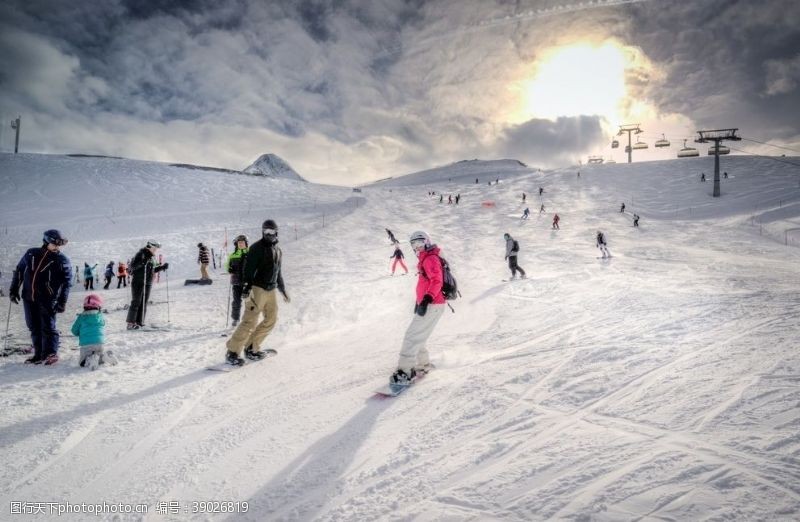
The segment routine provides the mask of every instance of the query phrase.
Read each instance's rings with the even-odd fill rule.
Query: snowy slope
[[[500,160],[474,160],[464,160],[451,164],[393,178],[389,178],[372,183],[367,187],[395,187],[417,185],[431,185],[434,190],[439,183],[449,182],[458,183],[474,183],[476,179],[482,184],[530,173],[534,170],[517,160],[504,159]]]
[[[287,179],[295,181],[306,181],[284,160],[278,156],[270,153],[262,155],[253,163],[244,169],[244,173],[261,175],[272,178]]]
[[[708,159],[592,167],[541,173],[528,171],[497,185],[437,181],[437,191],[462,193],[461,205],[440,204],[415,185],[364,189],[365,201],[349,202],[343,189],[244,177],[242,183],[260,183],[271,199],[264,210],[228,218],[244,225],[274,214],[280,223],[312,221],[312,198],[337,210],[332,221],[315,220],[298,240],[283,234],[285,277],[292,304],[281,304],[278,325],[267,343],[281,355],[225,375],[202,370],[223,357],[227,290],[223,273],[210,288],[183,287],[156,285],[149,322],[173,324],[170,333],[125,332],[121,306],[129,295],[121,290],[103,292],[109,309],[108,345],[122,358],[121,365],[91,373],[77,367],[76,339],[63,336],[63,362],[53,368],[25,367],[17,355],[0,361],[0,438],[5,464],[0,473],[0,503],[8,507],[10,500],[145,503],[150,512],[121,519],[186,520],[187,514],[157,515],[158,503],[215,500],[247,501],[246,515],[204,514],[193,518],[217,520],[707,520],[796,520],[800,515],[800,356],[798,352],[800,251],[764,233],[758,219],[780,229],[798,219],[798,172],[785,164],[729,156],[723,163],[730,175],[720,199],[709,198],[710,184],[696,182]],[[452,265],[464,294],[442,320],[428,345],[438,369],[398,399],[378,400],[371,395],[393,369],[413,303],[414,276],[387,276],[390,252],[384,226],[402,239],[418,227],[429,231]],[[109,172],[55,158],[27,156],[14,168],[35,177],[3,179],[32,201],[44,200],[46,215],[74,239],[64,251],[76,260],[87,251],[130,251],[141,242],[134,226],[120,233],[85,197]],[[181,234],[214,229],[232,201],[229,184],[212,178],[199,185],[160,166],[139,166],[123,201],[139,203],[141,236],[162,231],[173,218],[181,231],[167,243],[175,274],[194,274],[194,239],[181,242]],[[38,239],[39,229],[25,222],[25,207],[8,191],[1,193],[12,258]],[[519,240],[528,280],[506,283],[502,233],[507,231]],[[608,234],[613,260],[598,260],[593,236],[598,227]],[[76,291],[60,324],[65,332],[84,292]],[[528,192],[532,218],[521,222],[520,192]],[[15,338],[25,337],[19,310],[10,315]],[[543,186],[546,214],[538,215],[537,187]],[[560,232],[549,228],[554,210],[562,217]],[[642,215],[641,228],[631,227],[630,211]],[[6,176],[12,160],[4,156],[0,175]],[[630,213],[618,212],[624,200]]]

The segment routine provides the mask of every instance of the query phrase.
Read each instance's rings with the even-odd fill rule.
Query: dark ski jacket
[[[70,261],[62,252],[51,252],[44,246],[29,249],[21,258],[14,272],[10,288],[11,293],[20,295],[23,299],[34,302],[46,304],[54,311],[65,307],[69,296],[72,278],[72,266]]]
[[[244,278],[244,271],[249,250],[248,248],[242,249],[237,248],[233,253],[229,255],[227,262],[227,270],[231,277],[230,281],[232,285],[242,285]]]
[[[396,248],[394,252],[390,258],[403,259],[404,257],[404,255],[401,249],[399,248],[400,247]]]
[[[135,285],[140,285],[144,284],[148,286],[152,285],[153,274],[162,270],[163,268],[157,264],[153,254],[148,248],[144,247],[137,252],[129,266],[129,272],[131,276],[131,283]]]
[[[245,264],[244,275],[244,284],[246,287],[257,286],[266,290],[272,290],[277,287],[282,294],[285,294],[285,289],[281,271],[282,253],[280,247],[276,244],[268,243],[262,238],[250,246]]]

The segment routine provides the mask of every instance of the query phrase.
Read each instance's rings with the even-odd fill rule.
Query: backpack
[[[517,240],[515,240],[513,241],[512,252],[519,252],[519,244]]]
[[[457,287],[457,282],[451,271],[448,263],[444,258],[440,257],[443,277],[442,291],[445,300],[453,300],[461,295]]]

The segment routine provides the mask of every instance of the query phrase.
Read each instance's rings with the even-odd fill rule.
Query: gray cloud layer
[[[701,126],[738,126],[753,137],[800,143],[796,113],[800,103],[800,32],[792,22],[800,19],[800,7],[793,1],[686,0],[639,2],[620,7],[576,8],[540,15],[534,10],[570,2],[545,0],[508,2],[393,0],[263,1],[253,0],[130,0],[77,4],[52,0],[9,0],[0,7],[0,106],[3,118],[23,114],[23,149],[47,152],[86,152],[242,168],[263,152],[276,152],[311,180],[347,184],[408,172],[468,157],[514,157],[533,165],[556,165],[575,160],[606,140],[597,116],[510,123],[497,118],[507,109],[503,94],[514,70],[534,59],[542,48],[579,39],[612,37],[640,49],[665,74],[629,84],[637,95],[667,112],[683,114]]]

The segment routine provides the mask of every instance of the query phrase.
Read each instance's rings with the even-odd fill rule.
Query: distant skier
[[[522,279],[526,279],[526,273],[518,264],[517,259],[519,252],[519,243],[509,234],[505,232],[504,237],[506,244],[505,260],[508,260],[508,266],[511,271],[511,280],[516,279],[516,274],[519,270]]]
[[[161,245],[157,242],[152,240],[147,242],[145,247],[139,250],[129,265],[131,276],[132,297],[127,316],[127,330],[135,330],[143,327],[153,281],[154,274],[168,269],[169,263],[158,265],[154,258],[157,250]]]
[[[439,248],[431,242],[430,237],[423,231],[416,231],[410,237],[411,247],[419,259],[417,267],[418,275],[414,315],[405,333],[396,370],[389,379],[392,384],[410,384],[418,373],[426,373],[431,367],[426,343],[445,310],[445,300],[442,292],[443,278],[443,271]]]
[[[539,193],[540,197],[542,195],[544,191],[543,187],[539,187]]]
[[[58,361],[60,334],[56,325],[56,315],[65,311],[72,282],[72,266],[70,261],[59,249],[68,242],[58,230],[51,229],[44,232],[42,246],[29,249],[19,261],[13,275],[9,291],[9,297],[12,303],[17,304],[22,300],[25,314],[26,324],[30,332],[34,355],[25,361],[26,364],[39,364],[52,365]]]
[[[103,301],[101,297],[95,294],[89,294],[83,299],[83,312],[78,314],[71,328],[72,334],[78,337],[80,350],[79,365],[94,370],[101,364],[115,365],[117,362],[111,351],[104,351],[105,334],[104,334],[105,320],[101,312]]]
[[[639,226],[639,222],[640,216],[639,218],[638,214],[634,214],[633,219],[633,225],[634,227],[638,227]]]
[[[104,289],[108,289],[114,276],[114,262],[110,261],[105,268],[104,276],[105,282]]]
[[[403,260],[404,259],[404,255],[398,243],[395,247],[395,251],[390,257],[390,259],[395,259],[393,260],[391,270],[393,276],[394,274],[398,263],[404,269],[406,274],[409,272]]]
[[[601,251],[603,258],[612,257],[607,247],[606,239],[603,233],[598,230],[596,237],[596,242],[597,246]]]
[[[728,173],[725,171],[723,174],[723,178],[726,179],[728,179]]]
[[[701,173],[700,181],[703,182],[707,181],[706,180],[706,177],[704,173]]]
[[[387,227],[385,230],[386,231],[391,243],[394,244],[399,244],[399,242],[395,237],[391,230],[390,231]]]
[[[476,177],[475,183],[478,184],[479,183],[479,179],[477,178]]]
[[[559,224],[560,218],[558,214],[556,213],[553,218],[552,227],[553,229],[557,229],[560,230],[560,228]]]
[[[455,201],[456,205],[458,205],[460,201],[460,194],[459,192],[456,196]]]
[[[540,214],[543,213],[545,213],[545,207],[543,203],[542,202],[540,209]]]
[[[625,204],[624,201],[621,205],[620,209],[620,213],[624,213],[625,211]]]
[[[527,220],[529,216],[530,212],[528,207],[526,207],[523,212],[523,214],[521,217],[522,220]]]
[[[524,191],[522,194],[522,202],[525,203],[526,201],[526,194]]]
[[[201,280],[209,280],[210,278],[208,271],[208,266],[211,261],[211,255],[209,249],[201,242],[197,244],[198,250],[198,255],[197,262],[200,266]]]
[[[84,270],[83,268],[84,276],[84,286],[85,290],[93,290],[94,274],[97,267],[97,263],[90,267],[88,263],[84,263]]]
[[[440,194],[439,203],[442,203],[443,201],[443,194]]]
[[[282,273],[282,252],[278,244],[278,228],[275,220],[269,219],[262,223],[262,237],[249,248],[242,280],[243,285],[242,296],[245,300],[245,308],[242,320],[226,344],[226,363],[240,367],[245,361],[241,356],[242,352],[250,360],[260,360],[266,357],[261,345],[277,323],[278,310],[276,289],[282,294],[284,302],[289,303],[291,300],[285,288]]]
[[[236,327],[239,323],[241,312],[242,297],[244,286],[244,270],[246,263],[248,252],[248,238],[243,234],[236,237],[234,241],[235,251],[229,255],[226,264],[226,269],[230,276],[231,292],[232,296],[231,307],[231,312],[232,326]]]
[[[580,179],[581,175],[579,170],[577,173],[577,178]]]
[[[448,204],[452,204],[453,202],[452,195],[448,195]]]
[[[118,283],[117,288],[119,289],[121,285],[127,288],[127,279],[128,277],[127,266],[123,261],[119,261],[117,265],[117,275]]]

